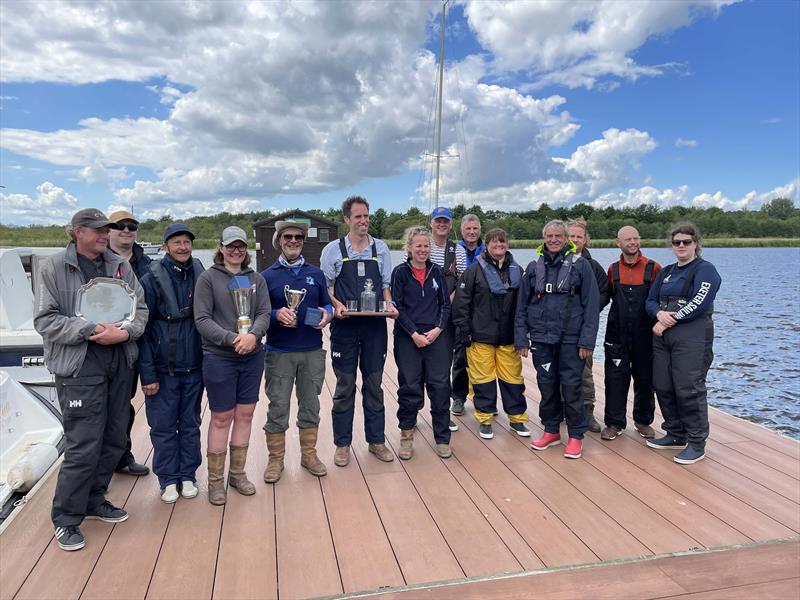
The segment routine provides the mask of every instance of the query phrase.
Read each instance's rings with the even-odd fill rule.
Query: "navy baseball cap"
[[[182,223],[174,223],[169,225],[165,231],[163,240],[165,244],[168,239],[176,235],[181,234],[185,234],[189,236],[192,241],[195,239],[195,236],[188,226]]]
[[[434,209],[431,214],[431,219],[433,220],[437,218],[445,218],[451,221],[453,220],[452,213],[451,209],[446,207],[441,206]]]

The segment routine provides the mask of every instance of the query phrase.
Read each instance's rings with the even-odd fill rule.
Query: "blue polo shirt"
[[[319,268],[307,264],[297,267],[288,267],[276,262],[261,273],[265,280],[269,291],[272,309],[272,316],[267,334],[266,350],[273,352],[301,352],[322,348],[322,334],[320,330],[304,324],[307,308],[321,308],[333,313],[324,274]],[[306,289],[306,294],[298,309],[298,328],[286,327],[279,323],[276,314],[277,310],[287,305],[284,289],[286,285],[295,290]]]

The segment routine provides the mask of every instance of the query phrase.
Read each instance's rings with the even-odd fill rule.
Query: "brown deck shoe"
[[[375,443],[377,444],[370,443],[368,447],[369,452],[374,454],[378,459],[384,462],[391,462],[394,460],[394,456],[392,452],[388,449],[385,443]]]
[[[655,430],[651,426],[647,424],[635,423],[635,428],[640,435],[644,438],[649,439],[655,438],[656,434]]]
[[[615,426],[611,425],[604,428],[601,433],[601,439],[609,441],[615,439],[622,434],[622,430]]]
[[[335,451],[334,458],[334,463],[336,466],[343,467],[348,465],[350,458],[350,445],[346,446],[337,446]]]

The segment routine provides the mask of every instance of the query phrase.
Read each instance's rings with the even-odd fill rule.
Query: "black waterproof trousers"
[[[411,338],[404,332],[396,332],[394,338],[394,355],[398,373],[398,409],[397,413],[399,428],[403,430],[413,429],[416,424],[419,410],[424,406],[424,393],[427,389],[435,441],[439,444],[449,444],[450,438],[449,422],[450,394],[449,371],[451,352],[443,332],[434,343],[423,348],[418,348]]]
[[[605,413],[604,420],[606,425],[625,429],[627,424],[626,419],[627,398],[631,380],[633,380],[634,399],[633,404],[633,419],[636,424],[650,425],[654,420],[655,402],[652,385],[653,373],[653,335],[649,329],[642,334],[620,343],[605,342]]]
[[[653,336],[653,384],[664,419],[663,428],[668,434],[680,440],[686,440],[691,447],[703,450],[709,433],[706,376],[713,359],[713,343],[714,331],[712,318],[708,316],[684,323],[680,323],[666,330],[662,337]]]
[[[332,415],[334,442],[336,446],[349,446],[352,442],[352,433],[355,410],[356,382],[357,371],[361,370],[362,380],[362,393],[365,436],[368,443],[385,443],[384,428],[385,418],[384,399],[382,387],[383,370],[386,356],[388,337],[386,319],[379,317],[350,317],[346,319],[333,321],[331,336],[331,347],[332,365],[337,382],[333,397]]]
[[[58,477],[51,515],[54,526],[78,526],[83,520],[87,510],[95,508],[105,502],[105,494],[114,470],[125,447],[125,433],[129,418],[131,379],[132,373],[128,365],[122,344],[103,346],[90,342],[85,360],[76,377],[56,377],[56,387],[64,421],[65,448],[63,461]]]
[[[537,376],[537,383],[541,397],[539,413],[545,432],[558,434],[561,421],[566,418],[569,438],[582,439],[588,428],[588,420],[584,404],[583,392],[581,379],[585,361],[580,359],[577,343],[546,344],[535,341],[532,345],[533,360]]]

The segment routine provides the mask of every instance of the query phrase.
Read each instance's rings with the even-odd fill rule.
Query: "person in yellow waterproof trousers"
[[[467,372],[473,392],[474,413],[479,425],[480,436],[490,440],[493,436],[492,422],[497,411],[497,388],[499,383],[503,409],[507,413],[512,430],[521,436],[529,436],[530,432],[526,425],[528,420],[522,373],[521,360],[514,346],[514,314],[523,270],[514,260],[508,249],[507,233],[501,229],[493,229],[486,234],[485,241],[486,248],[470,267],[466,270],[457,287],[452,312],[452,321],[456,325],[461,342],[467,347]]]

